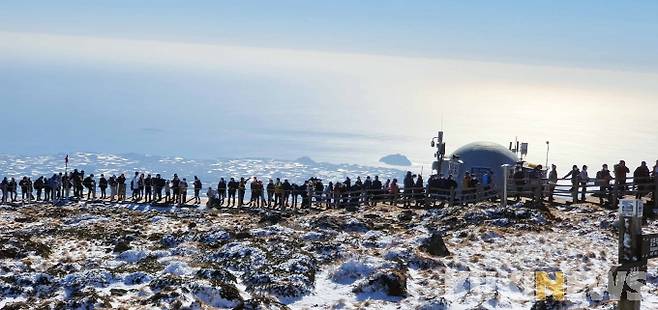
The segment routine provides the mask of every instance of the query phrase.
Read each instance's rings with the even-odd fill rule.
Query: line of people
[[[1,202],[18,202],[18,187],[21,191],[21,201],[42,201],[46,202],[71,199],[79,199],[96,200],[99,193],[98,199],[111,201],[124,202],[128,199],[126,194],[129,188],[131,192],[130,200],[134,202],[155,202],[185,204],[192,200],[187,200],[188,184],[186,177],[181,179],[175,173],[171,180],[164,179],[158,173],[153,177],[149,174],[136,172],[128,184],[125,174],[113,175],[107,178],[102,173],[97,182],[94,174],[86,175],[84,170],[79,171],[75,168],[74,171],[54,174],[50,178],[42,176],[33,181],[30,177],[24,177],[17,183],[14,178],[5,178],[0,182]],[[202,188],[202,184],[199,178],[195,176],[192,185],[194,195],[192,199],[196,205],[201,203],[200,193]]]
[[[599,188],[593,195],[599,197],[599,203],[603,204],[613,199],[613,194],[616,194],[618,199],[624,197],[629,191],[629,187],[634,193],[636,199],[640,199],[646,196],[655,190],[656,177],[658,176],[658,160],[651,170],[645,161],[642,161],[640,165],[634,171],[632,175],[632,184],[628,182],[630,171],[624,160],[620,160],[611,171],[606,163],[602,165],[601,170],[597,171],[594,178],[590,177],[587,165],[583,165],[581,170],[576,164],[572,168],[561,180],[570,180],[571,184],[569,191],[572,196],[572,203],[585,201],[587,193],[592,193],[592,190],[587,187],[595,186]],[[548,177],[549,187],[549,198],[551,202],[559,179],[556,166],[553,165]]]

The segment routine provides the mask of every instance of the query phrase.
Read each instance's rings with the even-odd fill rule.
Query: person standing
[[[552,164],[548,179],[549,185],[549,192],[548,194],[549,202],[554,202],[554,194],[558,179],[558,175],[557,168],[555,164]]]
[[[70,193],[71,183],[69,173],[68,175],[68,172],[62,176],[62,192],[63,198],[68,200]]]
[[[87,200],[95,199],[95,192],[96,184],[93,173],[92,175],[91,173],[87,178],[84,179],[84,185],[88,190],[87,196]]]
[[[83,190],[83,186],[84,174],[85,174],[84,170],[81,170],[77,175],[74,182],[76,192],[77,192],[76,198],[81,199],[82,199],[84,195]],[[53,193],[55,188],[56,187],[53,187]]]
[[[526,176],[521,166],[516,166],[515,171],[512,177],[514,179],[514,183],[516,188],[516,201],[520,201],[521,200],[521,196],[525,194],[526,188]],[[461,189],[464,190],[466,189]]]
[[[137,201],[139,196],[139,172],[135,172],[134,176],[131,181],[132,199],[133,201]]]
[[[153,185],[152,178],[150,174],[148,174],[146,178],[144,180],[144,192],[145,190],[144,198],[146,202],[151,202],[153,199],[152,191]]]
[[[4,177],[2,181],[1,183],[0,181],[0,190],[2,193],[2,202],[5,203],[8,201],[8,183],[9,183],[6,177]]]
[[[37,180],[34,181],[34,187],[36,191],[37,199],[35,200],[40,201],[41,199],[44,183],[43,178],[44,180],[44,176],[40,176]]]
[[[151,181],[153,189],[153,200],[155,200],[158,202],[162,200],[162,191],[165,185],[165,180],[163,179],[162,178],[160,174],[156,174],[156,177]]]
[[[180,184],[181,182],[176,173],[174,175],[171,182],[171,188],[173,196],[173,203],[180,203]]]
[[[651,173],[645,161],[642,161],[640,166],[635,170],[633,175],[634,177],[634,186],[637,190],[636,195],[636,199],[640,199],[648,193],[647,188],[649,186]]]
[[[599,201],[600,205],[604,205],[604,199],[610,200],[611,195],[610,184],[612,177],[607,164],[603,164],[601,170],[597,172],[596,177],[596,181],[599,186]]]
[[[276,178],[276,182],[274,185],[274,206],[277,207],[277,206],[281,208],[283,207],[283,199],[284,191],[282,181],[281,183],[280,178]]]
[[[101,192],[100,199],[106,199],[106,190],[108,186],[108,182],[106,178],[105,179],[104,174],[101,174],[99,180],[99,187]]]
[[[168,180],[164,180],[164,185],[165,199],[165,203],[170,203],[171,201],[171,182]]]
[[[619,192],[619,198],[622,198],[624,196],[627,189],[627,174],[631,172],[626,165],[624,160],[620,160],[620,162],[614,166],[615,179],[615,183],[616,187]]]
[[[244,202],[244,199],[246,191],[246,182],[244,178],[242,177],[239,182],[238,187],[238,207],[239,207],[243,206]]]
[[[21,189],[21,201],[24,202],[27,200],[25,199],[30,197],[29,196],[27,189],[27,178],[25,175],[19,182],[18,184]]]
[[[236,192],[238,189],[239,185],[237,181],[236,182],[234,178],[230,178],[229,182],[228,183],[228,195],[227,206],[229,203],[231,207],[235,206],[236,204]]]
[[[220,180],[218,183],[217,189],[218,199],[219,200],[218,203],[220,207],[223,206],[224,202],[226,198],[226,193],[227,187],[226,180],[225,182],[224,178],[220,178]]]
[[[123,173],[117,178],[118,190],[118,194],[117,201],[119,201],[124,202],[126,198],[126,178],[124,174]]]
[[[400,190],[398,185],[397,183],[397,179],[394,178],[390,184],[388,190],[390,197],[390,204],[392,205],[396,204],[396,202],[398,198]]]
[[[266,187],[267,199],[267,205],[269,209],[270,207],[271,209],[273,200],[275,189],[275,185],[272,179],[269,179],[268,183]]]
[[[579,179],[580,175],[580,171],[577,165],[573,165],[572,170],[566,175],[562,178],[565,179],[571,177],[571,180],[572,186],[570,190],[573,198],[572,203],[576,203],[578,200],[578,187],[580,182]]]
[[[588,169],[587,165],[583,165],[579,177],[579,179],[581,187],[581,200],[583,203],[586,199],[587,185],[589,181],[589,178],[587,169]]]
[[[194,184],[193,182],[194,190],[194,194],[195,204],[200,204],[201,202],[200,195],[200,191],[202,188],[202,183],[198,177],[196,176],[194,176]]]
[[[108,180],[107,182],[109,186],[110,190],[110,201],[114,201],[116,194],[117,196],[118,183],[115,175],[112,175]]]
[[[415,203],[416,207],[424,206],[425,205],[424,184],[424,179],[423,181],[422,175],[418,175],[416,181],[414,185],[414,195]]]
[[[56,185],[58,186],[54,189],[55,193],[55,195],[59,201],[60,200],[63,198],[63,174],[60,172],[57,176],[56,181]]]
[[[181,182],[180,180],[179,186],[180,204],[183,205],[187,203],[187,196],[188,184],[186,180],[186,178],[183,178]]]
[[[253,179],[250,184],[251,194],[249,205],[252,205],[258,207],[260,204],[260,194],[258,181],[256,177],[254,175]]]
[[[282,185],[283,191],[283,195],[282,206],[288,207],[289,205],[288,201],[291,194],[293,194],[293,187],[287,179],[284,179],[284,181]],[[348,178],[346,182],[349,182],[349,178]]]
[[[16,202],[17,200],[17,183],[13,177],[12,177],[9,182],[9,188],[8,186],[10,197],[10,201],[12,202]]]

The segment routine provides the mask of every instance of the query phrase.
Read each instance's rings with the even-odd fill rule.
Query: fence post
[[[652,211],[651,216],[653,216],[653,212],[658,211],[658,173],[657,168],[654,168],[654,187],[653,200],[654,204],[653,208],[654,208]]]
[[[501,207],[504,208],[507,206],[508,191],[509,171],[509,164],[505,164],[500,167],[503,169],[503,188],[501,198]]]
[[[618,259],[619,267],[613,269],[612,276],[615,280],[617,277],[616,272],[621,271],[628,272],[630,278],[630,274],[634,274],[646,272],[646,260],[642,261],[640,257],[641,251],[640,247],[642,235],[642,215],[641,211],[642,200],[635,200],[633,204],[635,207],[630,208],[630,213],[626,212],[624,206],[619,205],[619,254]],[[620,293],[618,304],[618,309],[623,310],[639,310],[641,298],[638,290],[637,292],[639,299],[629,298],[625,285],[623,285],[621,295]]]

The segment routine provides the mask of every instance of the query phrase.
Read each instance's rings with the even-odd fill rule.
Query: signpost
[[[642,236],[642,246],[641,259],[647,260],[653,258],[658,258],[658,234],[649,234]]]
[[[610,283],[614,284],[617,280],[622,281],[622,290],[619,296],[618,309],[623,310],[639,310],[641,301],[640,288],[645,283],[648,259],[658,257],[658,234],[642,235],[643,201],[634,199],[621,199],[619,202],[619,265],[612,268]]]

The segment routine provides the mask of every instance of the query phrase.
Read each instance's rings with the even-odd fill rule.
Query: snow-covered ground
[[[63,206],[41,205],[5,205],[0,208],[0,307],[32,308],[41,306],[82,307],[93,305],[100,307],[223,308],[258,306],[273,309],[343,309],[362,308],[385,309],[530,309],[535,304],[534,279],[534,271],[562,271],[567,279],[567,301],[557,306],[572,309],[592,308],[609,309],[613,306],[606,293],[608,269],[616,262],[617,244],[614,213],[588,204],[539,210],[519,205],[502,208],[489,204],[412,210],[385,205],[363,208],[358,212],[342,210],[307,210],[283,212],[251,209],[159,208],[129,204],[92,203],[71,203]],[[647,284],[643,290],[643,309],[658,309],[658,263],[650,262]],[[440,234],[450,252],[447,257],[437,255],[433,241]],[[658,225],[652,221],[645,230],[657,230]]]

